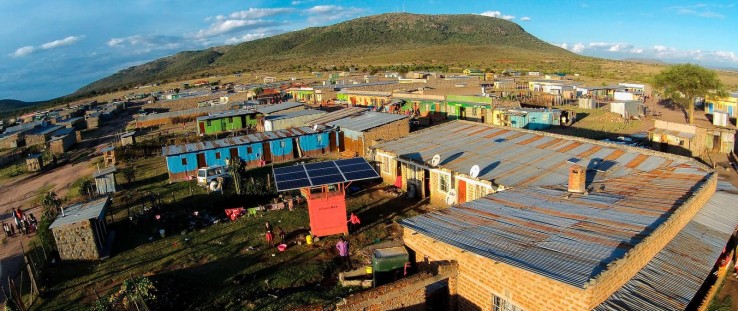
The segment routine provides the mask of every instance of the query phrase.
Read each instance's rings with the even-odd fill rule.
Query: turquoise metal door
[[[707,112],[708,114],[712,114],[713,113],[714,105],[713,103],[707,103]]]
[[[730,117],[734,117],[734,108],[735,107],[731,106],[726,107],[728,108],[728,114]]]

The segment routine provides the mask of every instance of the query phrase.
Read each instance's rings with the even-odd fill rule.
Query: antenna
[[[434,167],[439,165],[441,160],[441,156],[439,154],[435,154],[431,160],[431,165],[434,166]]]
[[[313,127],[313,131],[317,131],[318,125],[319,124],[315,124]]]
[[[480,171],[480,167],[477,165],[473,165],[470,170],[470,177],[475,178],[479,175]]]

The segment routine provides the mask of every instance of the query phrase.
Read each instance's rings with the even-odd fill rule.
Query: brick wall
[[[409,119],[406,118],[387,124],[368,130],[363,134],[365,143],[366,144],[365,148],[371,146],[373,141],[378,140],[388,141],[408,136],[410,132]],[[368,152],[367,148],[364,153]]]
[[[50,142],[49,145],[50,149],[53,154],[60,155],[69,150],[73,146],[76,141],[76,136],[73,134],[68,134],[59,139]]]
[[[423,311],[426,310],[426,289],[429,285],[447,280],[449,284],[449,296],[454,294],[456,278],[458,272],[457,267],[454,263],[445,263],[431,268],[431,270],[418,273],[394,282],[372,289],[360,292],[347,297],[341,302],[337,304],[335,310],[340,311],[381,310],[394,310],[401,309],[406,311],[415,310]],[[450,299],[449,304],[455,303]]]
[[[421,261],[453,260],[458,262],[458,273],[455,290],[458,296],[458,310],[492,310],[492,294],[500,297],[525,310],[589,310],[588,305],[589,295],[582,289],[556,281],[540,275],[480,256],[432,239],[422,234],[415,234],[412,230],[405,228],[403,238],[407,246],[416,252],[416,260]]]
[[[100,255],[93,227],[90,220],[85,220],[72,224],[54,228],[53,233],[60,256],[61,260],[95,260],[100,258]]]

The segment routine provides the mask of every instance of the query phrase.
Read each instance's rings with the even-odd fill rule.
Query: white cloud
[[[526,16],[522,17],[521,16],[520,21],[530,21],[531,19],[530,17]]]
[[[14,52],[9,55],[16,58],[26,56],[41,50],[48,50],[70,45],[74,44],[85,38],[84,34],[79,36],[69,36],[65,38],[48,42],[41,45],[37,47],[31,46],[26,46],[19,48]]]
[[[16,57],[21,57],[26,56],[32,53],[36,50],[33,46],[23,46],[25,47],[18,48],[15,52],[11,54],[11,56]]]
[[[499,18],[507,20],[511,20],[515,19],[515,16],[509,15],[504,15],[502,12],[498,11],[486,11],[482,13],[480,13],[480,15],[485,16]]]
[[[352,7],[346,7],[335,5],[318,5],[310,8],[305,11],[308,15],[308,22],[311,24],[315,24],[328,21],[332,21],[347,18],[353,17],[366,11],[365,9]]]
[[[40,46],[41,49],[51,49],[63,46],[66,46],[71,45],[76,43],[85,37],[86,36],[68,36],[66,38],[45,43]]]
[[[698,4],[679,6],[673,6],[668,8],[680,15],[690,15],[707,18],[713,18],[724,19],[726,16],[722,14],[715,12],[734,7],[733,4],[726,5],[718,4],[706,4],[702,3]]]
[[[295,10],[292,8],[250,8],[247,10],[239,11],[231,13],[229,16],[232,19],[259,19],[272,16],[293,12]],[[221,15],[216,18],[223,19],[225,18]]]
[[[581,43],[577,43],[572,47],[571,51],[575,53],[582,53],[584,51],[585,47],[585,45]]]
[[[678,62],[694,62],[713,65],[718,64],[727,64],[733,66],[738,65],[738,54],[733,51],[706,51],[697,49],[691,50],[682,50],[662,45],[655,45],[651,47],[640,47],[627,43],[592,42],[587,44],[579,43],[573,44],[564,42],[557,45],[574,53],[596,56],[618,58],[622,57],[626,58],[630,55],[638,55],[639,58],[652,58],[665,61]]]
[[[268,35],[265,33],[248,33],[246,34],[245,34],[240,37],[234,37],[230,38],[225,41],[226,44],[236,44],[240,43],[254,40],[263,38]]]
[[[230,19],[229,19],[222,20],[219,20],[212,24],[206,29],[200,29],[193,37],[200,38],[205,38],[214,37],[243,30],[250,28],[264,27],[265,26],[274,25],[274,22],[259,20]]]
[[[178,36],[150,35],[144,35],[139,34],[121,38],[112,38],[108,40],[107,45],[114,48],[126,48],[129,54],[145,54],[155,50],[174,50],[187,47],[186,42],[189,42],[184,37]]]

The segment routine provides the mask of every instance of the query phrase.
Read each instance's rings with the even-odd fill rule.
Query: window
[[[206,124],[208,127],[212,126],[212,124],[211,120],[207,120]]]
[[[221,159],[221,154],[220,152],[216,152],[215,155],[215,159],[217,160]]]
[[[444,192],[444,193],[449,191],[450,187],[450,175],[439,173],[439,185],[438,187],[439,191]]]
[[[247,146],[247,153],[249,153],[249,154],[253,153],[253,149],[252,146]]]
[[[187,158],[181,158],[181,161],[182,165],[186,166],[187,164]]]
[[[493,295],[493,306],[492,310],[495,311],[523,311],[522,309],[501,298],[497,296]]]
[[[390,173],[389,164],[390,158],[385,156],[383,157],[381,157],[381,168],[382,172],[388,174]]]
[[[228,122],[230,123],[233,123],[233,117],[229,117],[228,121],[229,120]]]

